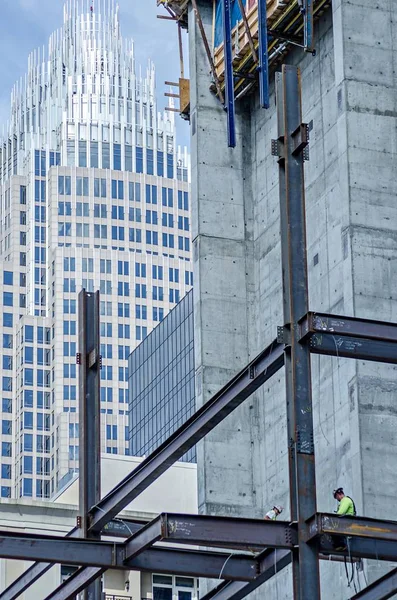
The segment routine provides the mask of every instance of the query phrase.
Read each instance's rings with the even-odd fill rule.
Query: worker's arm
[[[351,501],[348,497],[345,497],[340,501],[337,512],[336,514],[340,516],[346,515],[350,507]]]

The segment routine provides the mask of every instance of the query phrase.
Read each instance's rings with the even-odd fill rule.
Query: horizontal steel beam
[[[204,545],[208,547],[217,547],[250,550],[267,548],[265,547],[292,549],[298,542],[296,527],[288,522],[202,515],[194,515],[165,513],[156,518],[127,540],[125,546],[125,559],[129,559],[137,555],[158,541],[165,541],[193,545]]]
[[[124,564],[133,570],[159,573],[218,579],[221,577],[228,580],[253,581],[258,574],[258,562],[255,556],[244,554],[232,554],[228,552],[217,552],[157,547],[151,547]]]
[[[397,344],[393,342],[389,342],[374,340],[369,340],[357,337],[338,336],[333,334],[322,333],[320,334],[313,334],[308,341],[311,353],[333,356],[344,358],[359,359],[386,363],[397,364]]]
[[[323,534],[342,536],[356,537],[397,542],[397,522],[364,517],[342,516],[338,516],[334,514],[319,513],[308,521],[309,533],[308,540]]]
[[[171,573],[201,577],[215,577],[226,561],[225,567],[221,576],[226,579],[240,579],[246,581],[252,581],[258,573],[258,562],[254,556],[236,554],[232,555],[222,552],[178,550],[171,548],[159,547],[146,550],[133,558],[126,556],[126,544],[91,540],[61,538],[63,537],[0,532],[0,557],[19,560],[41,560],[53,563],[64,563],[81,566],[93,566],[105,569],[113,569],[155,571],[161,573]],[[85,572],[92,575],[92,569]]]
[[[324,554],[330,554],[334,560],[336,554],[342,557],[347,557],[352,560],[357,559],[371,559],[397,562],[397,542],[387,541],[368,538],[346,537],[346,546],[344,550],[335,550],[331,535],[327,535],[320,536],[317,544],[320,551]]]
[[[160,446],[98,503],[90,512],[90,530],[101,530],[107,522],[113,518],[186,452],[211,431],[276,372],[284,365],[284,346],[275,341],[218,392]]]
[[[397,325],[386,322],[309,312],[300,322],[300,328],[301,342],[307,341],[312,353],[397,364]]]
[[[387,600],[396,594],[397,590],[397,569],[393,569],[393,570],[372,583],[363,590],[351,598],[351,600]]]
[[[204,545],[210,547],[224,547],[236,549],[261,549],[265,547],[291,549],[296,545],[298,540],[296,526],[287,522],[240,518],[200,515],[164,514],[162,518],[162,539],[166,539],[172,542],[185,543],[193,545]]]
[[[32,565],[24,572],[0,594],[0,600],[15,600],[27,589],[53,566],[53,563],[36,562]],[[125,538],[129,537],[135,533],[145,525],[145,521],[141,521],[124,517],[119,519],[115,519],[106,524],[101,533],[106,536]],[[78,537],[80,530],[76,527],[70,531],[66,537]]]
[[[314,333],[327,333],[339,336],[357,337],[397,343],[397,324],[388,322],[357,318],[314,312],[310,312],[300,321],[301,337],[309,336]]]
[[[65,563],[75,565],[100,566],[108,568],[123,568],[125,555],[124,544],[110,542],[63,538],[58,536],[35,535],[15,532],[8,532],[0,531],[0,557],[4,558],[20,560],[44,561],[50,563]]]

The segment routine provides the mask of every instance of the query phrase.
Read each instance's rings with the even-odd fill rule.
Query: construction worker
[[[268,511],[265,516],[264,519],[267,520],[276,520],[279,515],[283,512],[283,507],[279,505],[275,505],[272,510]]]
[[[334,498],[338,501],[338,507],[336,513],[339,516],[343,516],[347,515],[356,516],[356,510],[354,502],[350,497],[345,495],[343,490],[344,489],[340,487],[333,491]]]
[[[336,511],[335,511],[337,515],[341,517],[346,516],[356,516],[356,510],[354,502],[350,497],[345,495],[343,489],[341,487],[334,490],[333,493],[334,498],[338,501],[338,507]],[[333,539],[333,545],[335,550],[345,550],[347,546],[347,538],[340,536],[335,536]]]

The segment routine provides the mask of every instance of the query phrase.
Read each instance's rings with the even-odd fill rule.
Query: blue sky
[[[0,83],[0,126],[8,119],[10,102],[10,92],[15,81],[26,72],[28,55],[33,49],[43,45],[47,47],[48,39],[51,32],[61,26],[63,15],[63,0],[0,0],[1,6],[0,33]],[[119,0],[121,28],[124,37],[131,37],[135,40],[136,65],[145,68],[149,57],[155,63],[157,72],[157,95],[160,108],[166,104],[163,94],[165,90],[164,80],[175,81],[179,76],[179,57],[176,25],[172,22],[156,19],[157,14],[165,14],[164,10],[156,7],[156,0]],[[188,144],[189,136],[188,125],[177,116],[178,143],[182,145]],[[188,63],[186,55],[184,63]]]

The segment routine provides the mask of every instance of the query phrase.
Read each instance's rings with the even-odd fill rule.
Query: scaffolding
[[[259,85],[261,107],[269,108],[269,74],[275,70],[292,46],[297,46],[315,55],[314,40],[314,21],[330,6],[331,0],[207,0],[213,7],[212,41],[205,32],[196,0],[190,0],[203,41],[209,63],[212,79],[210,87],[226,110],[228,125],[228,145],[233,148],[236,142],[235,129],[235,102],[245,96]],[[178,31],[188,26],[188,9],[190,2],[186,0],[157,0],[157,5],[165,8],[168,14],[167,19],[174,20],[178,25]],[[181,104],[180,112],[184,118],[189,118],[190,105],[185,100]]]

